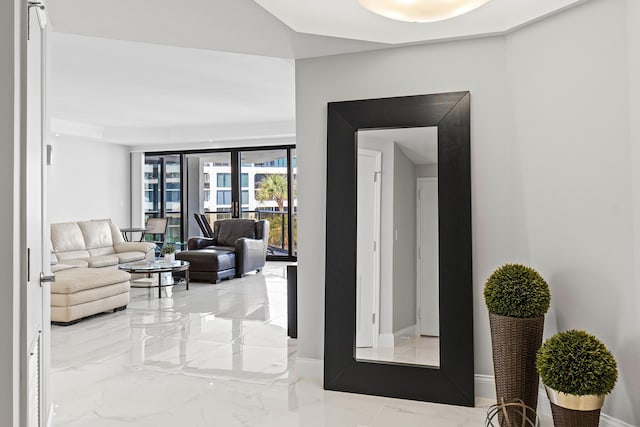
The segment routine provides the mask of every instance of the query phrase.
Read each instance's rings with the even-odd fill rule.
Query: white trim
[[[141,128],[119,127],[104,127],[82,122],[61,119],[53,117],[51,121],[51,132],[55,134],[110,143],[134,146],[142,151],[147,151],[148,147],[156,145],[175,148],[176,144],[182,145],[205,142],[211,140],[216,142],[227,141],[248,140],[259,141],[272,139],[295,138],[295,120],[222,124],[203,124],[191,126],[157,127]]]
[[[634,427],[634,426],[618,419],[605,414],[601,413],[600,420],[600,425],[603,427]]]
[[[493,376],[488,375],[474,374],[474,380],[475,396],[478,398],[484,398],[492,400],[496,400],[495,387],[495,382]]]
[[[46,422],[46,427],[53,427],[54,407],[53,401],[49,406],[48,416]]]
[[[395,338],[393,333],[382,333],[384,334],[379,334],[378,339],[378,347],[394,347],[395,343]]]
[[[324,373],[324,362],[322,359],[302,358],[298,357],[296,360],[296,376],[299,378],[318,379],[322,380]],[[494,377],[490,375],[474,374],[475,395],[476,399],[487,399],[495,402],[495,384]],[[538,408],[538,412],[541,417],[550,419],[551,415],[549,402],[542,385],[539,390]],[[600,425],[603,427],[634,427],[634,426],[618,419],[602,413],[600,419]],[[48,427],[50,427],[52,417],[50,417]],[[383,334],[382,336],[392,334]]]
[[[372,340],[374,349],[382,344],[378,341],[380,328],[380,313],[381,263],[380,259],[381,245],[381,238],[380,234],[381,224],[381,184],[382,162],[382,152],[363,148],[358,148],[358,156],[373,157],[375,164],[374,189],[374,201],[373,236],[375,244],[375,248],[373,256],[373,304],[372,311],[374,315],[373,334]]]
[[[412,325],[410,326],[395,332],[393,335],[394,342],[394,346],[396,346],[404,339],[408,338],[412,338],[416,336],[417,327],[416,325]]]
[[[296,376],[300,378],[323,379],[324,375],[324,361],[321,359],[304,358],[298,357],[296,360]]]
[[[495,389],[495,383],[494,376],[488,375],[475,374],[474,378],[475,394],[476,398],[489,399],[494,402],[496,398]],[[551,418],[551,410],[549,401],[545,391],[541,383],[538,394],[538,414],[542,417]],[[634,427],[634,426],[618,419],[603,413],[601,413],[600,420],[600,426],[605,427]]]

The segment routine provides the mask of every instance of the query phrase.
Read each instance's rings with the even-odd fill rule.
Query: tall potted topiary
[[[617,380],[617,365],[614,357],[601,341],[584,331],[571,330],[556,334],[545,342],[538,351],[536,360],[537,368],[551,403],[553,419],[555,427],[595,427],[599,426],[600,411],[604,403],[605,395],[611,392]]]
[[[545,315],[550,305],[550,292],[546,281],[532,268],[518,264],[506,264],[499,268],[487,279],[484,289],[484,296],[489,314],[497,402],[520,399],[528,406],[537,409],[539,379],[536,370],[536,353],[541,346]],[[518,413],[514,413],[509,416],[516,421],[514,425],[520,425],[522,421]]]

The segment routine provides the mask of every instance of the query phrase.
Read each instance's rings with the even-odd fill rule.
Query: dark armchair
[[[189,252],[202,249],[231,252],[235,254],[235,276],[240,277],[253,270],[259,271],[265,266],[269,232],[269,222],[265,220],[241,219],[226,219],[213,222],[213,238],[201,237],[189,238],[187,246]]]

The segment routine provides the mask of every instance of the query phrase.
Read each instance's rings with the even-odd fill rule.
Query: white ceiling
[[[176,144],[204,144],[202,148],[218,141],[248,145],[257,140],[261,144],[292,143],[295,137],[295,59],[378,49],[401,45],[505,33],[528,23],[589,0],[493,0],[470,14],[440,22],[419,24],[395,21],[377,16],[359,7],[358,0],[161,0],[51,0],[46,3],[52,28],[52,66],[49,97],[52,133],[143,147],[152,144],[159,148],[174,148]]]
[[[356,0],[254,0],[297,32],[392,44],[421,42],[461,38],[504,33],[569,7],[585,2],[585,0],[494,0],[467,14],[451,19],[429,23],[408,23],[382,17],[362,8]]]
[[[433,127],[396,128],[388,129],[362,130],[357,131],[364,134],[367,138],[396,143],[400,149],[414,164],[419,165],[438,164],[437,151],[437,144],[438,138],[437,127]]]
[[[55,31],[82,35],[204,49],[293,58],[303,58],[383,48],[390,45],[453,39],[503,33],[589,0],[493,0],[471,13],[447,20],[431,23],[407,23],[381,17],[361,8],[356,0],[111,0],[53,0],[49,2],[50,20]]]
[[[53,31],[88,36],[220,51],[289,58],[311,57],[375,49],[385,46],[375,43],[300,33],[293,30],[252,0],[49,0],[47,4]]]
[[[294,134],[295,101],[294,60],[288,59],[221,52],[53,33],[51,38],[52,66],[49,100],[52,119],[52,132],[61,134],[93,137],[110,142],[130,143],[187,142],[258,137],[262,134],[288,136]]]

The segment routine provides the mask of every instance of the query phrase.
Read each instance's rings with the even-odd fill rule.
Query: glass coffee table
[[[147,283],[143,285],[135,284],[135,281],[131,280],[131,287],[141,288],[158,287],[158,295],[160,299],[162,296],[162,288],[168,286],[172,286],[177,283],[162,283],[162,273],[172,272],[171,273],[184,271],[185,278],[186,290],[189,290],[189,269],[190,263],[187,261],[178,260],[172,261],[167,261],[163,259],[156,259],[151,261],[147,260],[131,262],[117,265],[119,269],[130,273],[146,274],[148,278],[154,273],[158,273],[158,285]]]

